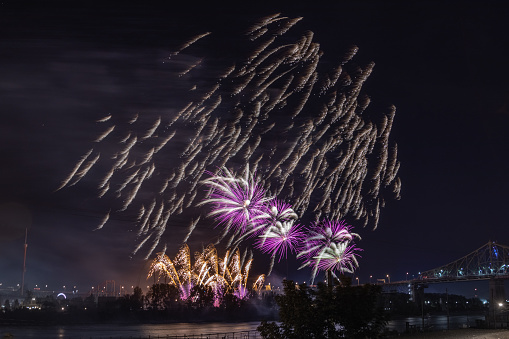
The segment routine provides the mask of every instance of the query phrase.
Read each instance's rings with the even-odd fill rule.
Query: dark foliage
[[[153,284],[150,288],[147,294],[146,298],[148,302],[148,307],[153,310],[163,310],[171,308],[175,303],[178,298],[179,294],[178,288],[174,285],[161,283],[159,284]]]
[[[361,286],[346,286],[335,289],[335,304],[339,306],[335,310],[339,322],[344,328],[344,333],[347,338],[376,338],[383,330],[387,322],[387,318],[378,304],[381,293],[381,287],[376,285],[365,285]]]
[[[381,293],[381,287],[375,285],[351,286],[349,279],[342,279],[341,284],[333,287],[320,283],[315,290],[310,288],[305,284],[297,285],[292,281],[284,281],[284,295],[277,296],[276,300],[279,307],[279,319],[281,324],[262,322],[258,329],[263,338],[269,339],[318,338],[376,338],[380,336],[387,322],[387,319],[379,302]]]

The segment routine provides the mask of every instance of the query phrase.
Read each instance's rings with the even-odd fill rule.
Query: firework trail
[[[194,286],[193,282],[189,281],[188,281],[179,286],[179,295],[181,300],[188,300],[190,299],[192,290]]]
[[[147,278],[148,280],[151,276],[155,276],[156,272],[158,274],[158,278],[157,280],[158,282],[161,277],[166,277],[170,276],[168,269],[172,266],[171,261],[167,255],[166,256],[165,251],[158,253],[151,263]]]
[[[309,212],[317,221],[321,218],[358,220],[366,226],[377,228],[380,210],[388,199],[399,198],[401,184],[398,175],[397,148],[389,140],[396,108],[380,113],[368,110],[370,99],[360,90],[375,65],[371,63],[364,67],[352,66],[349,62],[356,54],[357,48],[349,49],[330,70],[324,70],[321,61],[324,55],[312,32],[299,33],[297,23],[302,23],[302,18],[290,18],[277,14],[261,20],[250,28],[244,36],[232,39],[232,53],[215,57],[213,48],[203,52],[202,44],[210,46],[220,42],[222,47],[231,40],[208,31],[181,44],[165,63],[173,72],[174,78],[167,80],[180,84],[177,100],[168,100],[175,104],[159,114],[138,114],[128,119],[109,114],[96,122],[101,127],[97,137],[91,140],[92,147],[76,164],[59,189],[76,184],[95,167],[107,169],[97,185],[97,196],[112,202],[110,219],[115,214],[137,215],[139,241],[134,252],[146,247],[147,259],[158,245],[163,236],[169,237],[166,227],[177,216],[203,199],[204,192],[199,191],[199,183],[215,168],[230,168],[240,172],[249,166],[261,177],[259,190],[293,203],[293,210],[300,217]],[[221,221],[227,230],[235,231],[231,215]],[[240,223],[241,230],[248,225]]]
[[[257,279],[253,285],[253,290],[257,292],[262,290],[264,282],[265,282],[265,275],[260,275]]]
[[[183,242],[186,243],[188,239],[192,233],[192,232],[195,228],[200,219],[200,217],[199,216],[196,220],[192,221],[191,225],[190,225],[188,233],[184,239]]]
[[[308,267],[312,267],[312,277],[311,275],[312,284],[319,271],[329,271],[336,277],[335,271],[352,273],[358,265],[356,257],[356,252],[362,249],[355,247],[354,242],[355,238],[361,239],[358,234],[351,232],[352,226],[347,224],[343,221],[332,221],[326,220],[319,223],[314,223],[309,229],[304,244],[298,251],[297,258],[302,258],[304,262],[300,268]]]

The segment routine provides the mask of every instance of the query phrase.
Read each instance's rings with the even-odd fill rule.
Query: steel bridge
[[[501,245],[491,241],[476,250],[457,260],[450,263],[434,269],[426,271],[420,273],[418,280],[424,281],[429,283],[438,282],[489,279],[504,279],[509,278],[509,246]]]
[[[490,326],[503,322],[509,324],[509,308],[505,294],[504,281],[509,279],[509,246],[501,245],[490,241],[483,246],[459,259],[445,265],[429,270],[421,272],[417,278],[410,280],[388,283],[384,283],[384,290],[395,292],[402,288],[412,295],[411,300],[417,303],[423,303],[424,297],[424,290],[430,284],[436,283],[457,282],[479,280],[489,280],[489,298],[490,302],[487,320]]]
[[[500,322],[501,312],[502,308],[496,306],[503,307],[505,316],[505,320],[509,325],[509,310],[507,307],[504,284],[504,280],[509,279],[509,246],[502,245],[489,241],[488,243],[461,258],[450,263],[431,270],[420,272],[419,276],[415,279],[384,284],[389,291],[394,292],[402,288],[406,288],[412,296],[411,300],[417,303],[423,303],[424,290],[430,284],[437,283],[456,282],[478,280],[489,280],[490,306],[489,315],[488,319],[490,323],[495,322]]]
[[[509,279],[509,246],[501,245],[490,241],[483,246],[461,258],[450,263],[428,271],[420,272],[418,277],[412,280],[398,281],[383,284],[386,290],[393,292],[403,289],[410,290],[413,298],[419,293],[423,293],[423,289],[434,283],[456,282],[478,280],[489,280],[490,290],[490,303],[498,302],[505,299],[504,280]]]
[[[428,284],[444,282],[454,282],[478,280],[489,280],[489,296],[490,302],[489,309],[488,322],[496,327],[498,322],[507,322],[509,325],[509,319],[504,285],[504,281],[509,278],[509,246],[501,245],[490,241],[483,246],[461,258],[450,263],[434,269],[426,271],[420,273],[419,278],[411,281],[412,290],[412,294],[417,297],[416,292],[422,296],[424,289]]]

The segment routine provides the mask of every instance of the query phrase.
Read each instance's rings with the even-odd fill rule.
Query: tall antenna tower
[[[22,279],[21,292],[22,297],[24,293],[24,283],[26,268],[26,263],[27,245],[27,227],[26,229],[25,238],[24,249],[24,253],[23,268]]]

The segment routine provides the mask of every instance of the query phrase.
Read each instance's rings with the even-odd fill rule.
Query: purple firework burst
[[[293,220],[288,221],[276,221],[274,225],[268,226],[264,233],[260,235],[255,244],[256,247],[265,253],[271,253],[272,257],[274,257],[279,253],[279,262],[283,256],[287,258],[287,251],[294,252],[300,243],[305,239],[305,235],[302,229],[302,226],[298,224],[294,224]]]
[[[276,226],[276,222],[280,222],[295,221],[298,217],[292,208],[293,207],[289,204],[274,197],[265,207],[262,212],[262,213],[253,218],[256,226],[247,233],[246,232],[245,237],[256,235],[260,235],[266,233],[270,227]]]
[[[309,234],[304,243],[298,250],[297,258],[302,258],[304,262],[301,268],[310,266],[312,269],[312,282],[320,270],[331,271],[333,275],[335,270],[342,272],[352,272],[358,265],[355,251],[362,250],[353,244],[355,238],[361,238],[358,234],[351,232],[353,226],[347,225],[345,221],[330,221],[326,220],[319,223],[314,223],[308,230]]]
[[[207,215],[215,218],[218,223],[224,225],[226,233],[232,230],[241,234],[245,233],[249,229],[256,228],[261,222],[258,216],[265,214],[267,207],[267,202],[273,198],[266,197],[266,192],[250,172],[248,167],[245,171],[244,177],[236,177],[228,170],[224,168],[216,174],[212,174],[211,177],[203,181],[210,189],[208,197],[199,205],[207,203],[212,204],[212,211]]]
[[[356,256],[359,256],[354,252],[362,250],[349,242],[344,242],[342,243],[331,243],[330,246],[325,248],[319,255],[315,257],[316,265],[317,270],[328,271],[332,271],[334,276],[334,271],[352,273],[359,265]]]
[[[335,221],[325,220],[318,223],[313,223],[308,230],[308,236],[302,247],[299,250],[298,258],[302,257],[307,259],[311,259],[320,253],[324,248],[328,247],[332,243],[338,243],[347,241],[349,242],[354,240],[354,238],[361,238],[357,233],[350,232],[353,228],[352,226],[347,224],[344,220],[340,221]]]
[[[262,220],[264,224],[273,225],[278,221],[285,221],[296,220],[298,217],[294,211],[291,205],[281,200],[275,198],[270,201],[268,208],[266,209],[264,213],[256,218]]]
[[[241,236],[234,245],[235,248],[242,240],[249,237],[258,235],[258,239],[255,242],[255,246],[263,252],[271,254],[271,262],[268,274],[272,271],[276,255],[279,254],[279,262],[283,256],[287,257],[287,251],[294,252],[298,246],[303,240],[304,234],[300,225],[295,225],[294,222],[298,217],[291,205],[274,197],[268,204],[262,213],[256,216],[252,220],[255,226]]]

